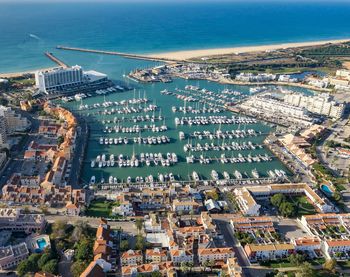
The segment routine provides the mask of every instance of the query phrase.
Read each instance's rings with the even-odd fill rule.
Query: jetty
[[[69,66],[61,60],[52,54],[53,53],[48,52],[43,53],[51,60],[60,66],[64,68],[68,68]]]
[[[167,62],[178,62],[178,60],[175,60],[163,58],[158,58],[145,55],[134,54],[122,53],[124,52],[108,51],[91,49],[81,48],[71,47],[58,45],[57,47],[56,45],[56,49],[83,52],[100,54],[109,55],[113,55],[120,56],[126,58],[143,60],[160,62],[158,61]]]

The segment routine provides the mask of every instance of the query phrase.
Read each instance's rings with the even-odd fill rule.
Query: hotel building
[[[48,93],[51,91],[55,91],[65,89],[83,83],[83,69],[77,65],[70,68],[64,68],[60,67],[44,71],[37,71],[35,74],[36,87],[38,88],[40,92]]]

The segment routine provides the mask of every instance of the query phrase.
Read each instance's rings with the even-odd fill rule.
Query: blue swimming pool
[[[321,190],[327,194],[329,195],[333,195],[333,191],[330,189],[328,185],[323,184],[322,186],[321,184]]]
[[[37,244],[40,250],[43,250],[47,245],[47,243],[45,239],[41,238],[37,240]]]

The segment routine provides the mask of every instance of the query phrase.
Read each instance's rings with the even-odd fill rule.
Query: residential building
[[[228,258],[233,258],[234,256],[234,252],[232,248],[228,247],[229,248],[199,248],[198,251],[198,255],[199,261],[202,265],[203,264],[207,261],[222,261],[226,262]]]
[[[81,273],[80,277],[105,277],[107,276],[107,272],[111,270],[111,265],[102,259],[98,259],[93,261],[92,261],[86,269]]]
[[[174,266],[172,262],[165,262],[163,263],[158,263],[144,264],[136,266],[123,266],[122,269],[122,277],[131,277],[135,276],[139,274],[147,276],[153,272],[159,272],[164,276],[171,277],[175,277],[176,275],[176,271],[174,270]]]
[[[145,253],[145,258],[147,263],[155,263],[166,262],[167,260],[167,250],[156,248],[152,249],[147,249]]]
[[[128,250],[121,255],[121,262],[122,266],[137,265],[142,264],[143,260],[143,256],[141,251],[139,250]]]
[[[71,203],[67,203],[66,208],[66,214],[69,216],[78,216],[80,213],[80,207],[79,203],[75,203],[69,202]]]
[[[234,190],[234,192],[236,196],[237,203],[240,209],[243,213],[244,214],[250,216],[258,216],[261,205],[259,205],[251,194],[248,189],[244,188],[238,188]]]
[[[273,224],[272,218],[270,217],[266,217],[263,216],[259,217],[236,217],[231,219],[230,222],[234,232],[254,232],[259,230],[269,232],[274,232],[275,230]]]
[[[341,118],[343,114],[345,109],[345,103],[340,103],[334,100],[334,97],[326,93],[316,94],[318,95],[310,96],[304,95],[300,93],[289,93],[284,96],[284,102],[300,108],[304,108],[313,113],[318,114],[324,115],[333,118]]]
[[[6,134],[9,135],[14,133],[15,132],[21,132],[26,130],[30,127],[30,123],[27,119],[27,118],[23,117],[17,113],[9,107],[1,106],[0,104],[0,119],[2,116],[5,120],[5,126]],[[4,125],[4,123],[0,123],[0,124]]]
[[[29,256],[29,252],[27,248],[26,243],[22,242],[24,243],[16,244],[18,245],[0,247],[0,270],[7,270],[13,268],[15,268],[20,262],[24,260]]]
[[[170,255],[171,259],[175,266],[180,266],[182,262],[187,262],[185,263],[192,262],[193,264],[194,255],[192,250],[188,249],[174,249],[170,250]]]
[[[295,250],[295,251],[299,252],[303,252],[307,254],[312,257],[312,258],[317,256],[321,251],[321,239],[317,237],[303,237],[299,238],[293,238],[291,239],[291,243],[294,244]]]
[[[271,244],[246,244],[244,248],[245,251],[247,256],[251,261],[268,260],[272,260],[285,258],[291,254],[294,253],[295,249],[294,245],[290,243],[275,243]]]
[[[326,257],[328,259],[336,258],[337,259],[341,258],[341,256],[346,256],[343,254],[348,254],[350,251],[350,240],[348,239],[327,239],[322,242],[322,246],[321,248],[323,253]]]
[[[114,206],[112,210],[112,213],[117,215],[124,216],[134,216],[135,214],[133,210],[133,206],[131,202],[129,201],[121,201],[120,203],[119,201],[119,206]]]
[[[0,147],[3,148],[9,148],[8,144],[7,143],[7,135],[9,132],[7,126],[6,120],[5,117],[0,115]]]
[[[227,267],[228,275],[231,277],[243,277],[243,274],[242,267],[238,264],[237,259],[236,257],[232,258],[228,258],[227,261]]]
[[[172,207],[174,212],[178,213],[179,212],[185,213],[189,213],[191,212],[195,213],[197,212],[200,205],[197,202],[193,201],[180,201],[176,199],[173,201]]]
[[[23,213],[20,209],[8,208],[0,208],[0,230],[4,230],[22,232],[30,233],[35,232],[40,232],[45,228],[46,222],[44,215],[40,214],[27,214]]]

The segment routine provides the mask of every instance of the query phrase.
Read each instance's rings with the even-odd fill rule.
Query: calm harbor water
[[[83,104],[91,105],[95,103],[101,103],[105,101],[119,102],[126,99],[138,98],[139,92],[143,98],[144,94],[150,100],[150,104],[157,104],[162,110],[154,113],[155,116],[162,115],[165,119],[165,123],[168,127],[168,131],[157,133],[146,131],[140,133],[141,137],[166,135],[171,139],[171,143],[159,145],[149,145],[134,143],[130,140],[128,145],[100,145],[99,141],[100,137],[108,138],[123,137],[129,138],[138,137],[138,133],[127,134],[123,133],[103,133],[104,126],[102,121],[112,120],[116,117],[130,118],[136,115],[153,115],[153,112],[124,115],[116,114],[108,115],[96,114],[97,109],[91,109],[83,111],[78,111],[81,102],[69,102],[64,105],[79,112],[88,120],[91,132],[82,178],[87,183],[95,175],[98,182],[103,177],[106,181],[110,176],[117,177],[119,181],[126,180],[128,176],[135,178],[139,176],[145,177],[149,175],[157,177],[159,173],[163,174],[172,172],[178,179],[188,180],[194,170],[204,179],[211,179],[210,173],[214,168],[223,179],[222,172],[227,171],[233,177],[235,169],[252,178],[251,170],[256,169],[262,177],[267,177],[267,170],[282,169],[288,172],[281,162],[275,158],[270,161],[235,163],[222,164],[219,160],[206,165],[197,162],[193,164],[186,163],[187,154],[182,147],[190,141],[194,145],[198,143],[209,143],[219,144],[236,142],[240,144],[250,141],[254,144],[261,145],[267,133],[271,131],[271,127],[261,122],[250,124],[211,125],[189,126],[176,126],[173,118],[185,116],[194,117],[194,114],[173,113],[172,106],[184,106],[184,102],[172,96],[163,95],[159,92],[165,89],[173,92],[177,88],[182,89],[187,85],[195,85],[216,92],[221,91],[226,88],[238,91],[244,94],[249,93],[249,87],[243,86],[227,86],[205,81],[191,81],[179,79],[170,84],[139,84],[139,88],[136,93],[132,91],[88,98],[83,100]],[[143,165],[137,168],[125,167],[119,168],[117,164],[113,167],[91,168],[90,162],[99,155],[106,154],[107,160],[112,153],[116,158],[121,154],[130,158],[134,154],[139,157],[141,153],[162,153],[164,158],[168,152],[178,154],[179,163],[169,167]],[[251,137],[213,140],[207,139],[179,140],[179,132],[182,131],[187,135],[194,132],[207,130],[214,132],[220,128],[224,131],[253,129],[263,134]],[[202,153],[205,157],[220,158],[221,154],[225,153],[226,157],[237,157],[240,152],[243,156],[272,154],[265,148],[252,150],[224,151],[214,151],[192,152],[191,154],[198,158]],[[163,125],[162,121],[153,123],[147,122],[121,122],[121,126],[130,127],[134,125],[154,124],[158,126]],[[213,115],[225,115],[231,117],[234,113],[224,112]],[[193,103],[189,103],[185,105],[194,107],[199,104]],[[112,123],[107,125],[111,127],[119,124]],[[214,114],[198,114],[208,116]],[[107,108],[100,108],[101,112]]]

